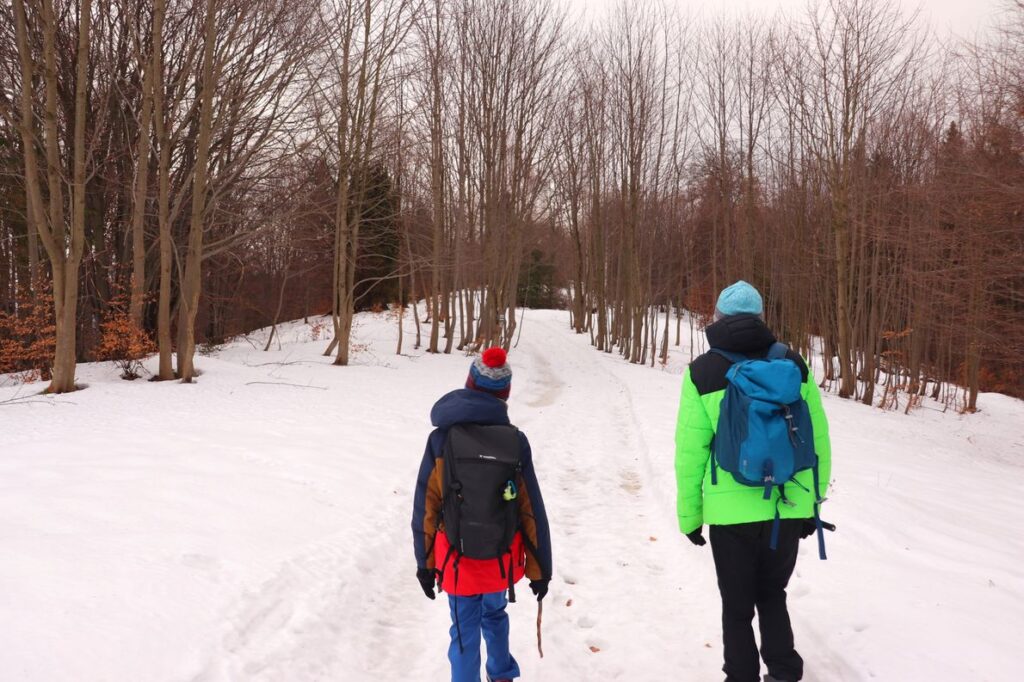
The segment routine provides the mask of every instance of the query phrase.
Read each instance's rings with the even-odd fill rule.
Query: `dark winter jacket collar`
[[[758,315],[747,314],[724,317],[706,328],[706,334],[711,347],[739,353],[749,354],[765,351],[777,340],[773,333]]]
[[[432,424],[438,428],[447,429],[456,424],[465,423],[488,425],[506,425],[510,423],[507,411],[508,407],[506,402],[492,395],[479,391],[467,389],[458,389],[443,396],[433,407],[431,413]]]

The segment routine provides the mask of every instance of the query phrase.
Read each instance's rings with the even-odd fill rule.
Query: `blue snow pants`
[[[481,656],[481,634],[486,645],[487,653],[486,671],[489,678],[493,680],[518,678],[521,670],[509,651],[509,619],[505,610],[508,602],[504,591],[471,596],[449,596],[452,624],[450,631],[451,642],[448,655],[452,669],[452,682],[480,682]],[[459,629],[461,633],[462,646],[460,650]]]

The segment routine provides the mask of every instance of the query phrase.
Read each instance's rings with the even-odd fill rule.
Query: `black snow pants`
[[[803,660],[794,648],[794,638],[786,602],[786,588],[795,566],[803,521],[783,519],[780,523],[777,550],[770,550],[771,521],[722,526],[710,525],[710,538],[722,602],[722,617],[726,682],[760,682],[760,663],[752,623],[756,607],[760,633],[761,655],[771,676],[779,680],[795,682],[803,677]]]

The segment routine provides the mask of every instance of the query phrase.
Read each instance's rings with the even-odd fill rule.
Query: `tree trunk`
[[[180,334],[181,345],[178,349],[178,361],[179,377],[183,383],[191,383],[195,376],[194,360],[195,348],[195,327],[202,282],[203,235],[206,209],[207,179],[209,168],[209,156],[212,133],[213,99],[215,67],[214,60],[216,6],[216,0],[207,0],[204,36],[204,51],[202,72],[200,126],[198,131],[196,165],[193,181],[192,202],[187,256],[181,289],[182,320],[184,327]]]
[[[25,182],[32,208],[30,212],[51,263],[53,286],[56,344],[51,383],[47,390],[51,393],[63,393],[75,390],[78,272],[84,249],[86,162],[85,134],[91,23],[91,0],[82,0],[79,10],[78,50],[76,67],[74,124],[72,144],[72,207],[69,236],[63,197],[57,115],[58,107],[58,80],[55,51],[56,21],[51,0],[41,0],[46,100],[44,114],[44,142],[46,150],[49,203],[48,219],[43,206],[35,144],[31,85],[34,81],[34,67],[28,39],[27,17],[23,0],[13,0],[16,40],[22,74],[21,113],[21,133],[25,158]]]
[[[163,28],[166,9],[166,0],[154,0],[152,30],[153,65],[151,70],[153,75],[153,118],[157,143],[159,147],[158,164],[158,203],[159,255],[158,334],[159,365],[158,379],[164,381],[173,379],[171,320],[171,281],[172,251],[170,217],[170,173],[171,151],[167,133],[164,106],[163,53]]]
[[[153,86],[153,70],[152,63],[147,68],[143,81],[143,96],[138,135],[135,187],[132,220],[132,270],[131,293],[129,312],[132,325],[137,329],[141,329],[146,281],[145,276],[145,260],[144,225],[150,154],[150,131],[153,106],[152,96]]]
[[[853,352],[851,339],[849,289],[849,267],[850,261],[848,211],[844,190],[840,190],[835,198],[833,226],[836,254],[836,311],[838,354],[840,369],[840,381],[839,396],[847,399],[855,394],[856,380],[852,359]]]
[[[28,40],[27,17],[23,0],[13,0],[13,11],[16,41],[22,78],[22,86],[20,96],[20,112],[19,131],[22,143],[25,167],[26,215],[29,250],[31,285],[34,291],[37,284],[36,279],[38,271],[38,255],[35,238],[38,233],[43,240],[45,249],[51,258],[57,255],[50,226],[44,225],[47,218],[43,204],[34,131],[33,104],[33,95],[30,85],[34,80],[34,66]]]
[[[443,138],[441,101],[442,101],[440,65],[442,44],[441,39],[441,25],[440,2],[436,2],[433,16],[434,34],[431,38],[433,51],[430,67],[430,100],[431,104],[430,133],[431,154],[430,163],[430,179],[432,210],[432,261],[430,294],[433,304],[428,352],[438,353],[442,310],[447,311],[448,306],[445,293],[442,289],[442,272],[444,256],[444,227],[445,213],[443,169]]]

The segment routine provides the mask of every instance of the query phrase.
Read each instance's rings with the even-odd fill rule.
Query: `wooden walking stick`
[[[536,625],[537,629],[537,642],[540,658],[544,657],[542,645],[542,636],[541,632],[542,622],[543,601],[538,601],[538,608]]]

